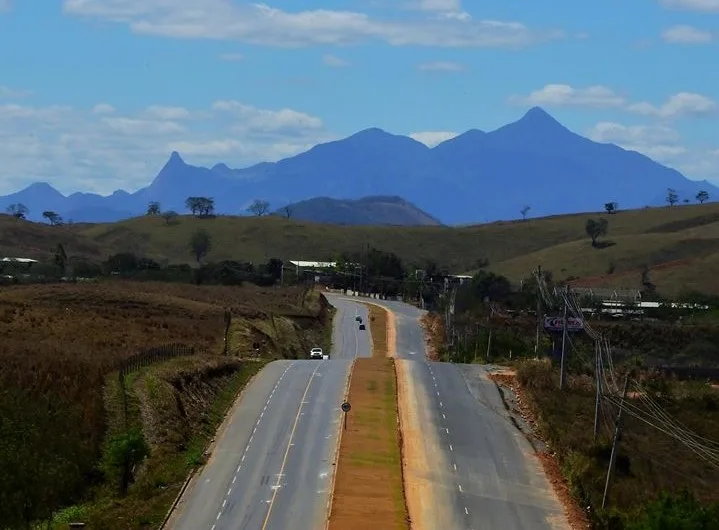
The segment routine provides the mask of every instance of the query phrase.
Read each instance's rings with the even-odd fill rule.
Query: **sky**
[[[605,0],[601,2],[501,0],[272,0],[270,4],[228,0],[0,0],[0,194],[16,191],[36,181],[47,181],[62,192],[87,191],[107,194],[121,188],[131,192],[147,185],[175,149],[190,164],[210,166],[221,161],[234,168],[281,159],[373,126],[432,145],[472,128],[489,131],[520,118],[531,106],[542,107],[570,129],[589,138],[636,150],[697,180],[707,179],[719,185],[719,72],[719,0]]]

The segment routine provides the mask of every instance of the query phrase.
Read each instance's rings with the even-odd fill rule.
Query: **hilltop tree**
[[[151,216],[159,216],[161,212],[161,206],[159,202],[155,201],[149,203],[147,208],[146,215]]]
[[[290,219],[291,218],[293,213],[293,209],[291,205],[287,205],[282,208],[282,212],[286,219]]]
[[[604,207],[606,212],[611,215],[612,214],[616,214],[618,209],[618,203],[616,202],[607,202],[609,203],[605,203]]]
[[[29,212],[29,210],[24,204],[20,203],[15,203],[10,205],[6,209],[7,213],[18,219],[26,219]]]
[[[670,207],[675,205],[675,204],[679,202],[679,197],[675,189],[669,188],[667,190],[666,202],[669,204]]]
[[[603,218],[597,219],[588,219],[586,223],[585,228],[586,234],[590,236],[592,241],[592,246],[597,248],[597,241],[599,237],[604,236],[608,233],[608,221]]]
[[[695,197],[697,201],[701,204],[702,204],[708,200],[709,200],[710,196],[708,192],[704,190],[700,190]]]
[[[520,212],[522,216],[523,220],[527,220],[526,219],[528,213],[531,209],[531,207],[527,205],[525,205],[520,211]]]
[[[214,199],[206,197],[188,197],[185,202],[186,208],[190,210],[194,216],[201,218],[206,218],[214,216],[215,204]]]
[[[203,229],[198,229],[191,237],[189,244],[190,249],[198,264],[200,263],[203,258],[207,256],[212,247],[212,239],[209,233]]]
[[[247,209],[248,212],[253,214],[259,217],[264,215],[268,213],[270,208],[270,204],[268,201],[257,199],[255,199],[251,205]]]
[[[178,216],[178,213],[172,210],[170,210],[162,213],[161,215],[168,225],[175,221]]]
[[[62,217],[54,211],[48,211],[50,210],[42,212],[42,217],[46,219],[52,226],[57,226],[62,224]]]

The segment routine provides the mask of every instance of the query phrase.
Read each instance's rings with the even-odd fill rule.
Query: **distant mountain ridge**
[[[391,134],[378,128],[366,129],[341,140],[318,145],[303,153],[272,163],[263,162],[244,169],[233,169],[220,162],[211,168],[189,166],[175,151],[150,185],[132,194],[119,190],[107,197],[88,193],[74,193],[66,198],[47,183],[36,183],[14,194],[0,197],[0,208],[19,201],[29,207],[32,219],[39,219],[43,210],[53,210],[67,219],[89,222],[111,221],[143,214],[150,201],[160,201],[162,208],[183,211],[187,196],[206,196],[215,198],[217,213],[241,214],[254,199],[268,200],[273,209],[319,197],[348,200],[376,196],[398,196],[447,224],[464,224],[518,218],[524,205],[530,207],[530,217],[599,210],[605,202],[616,201],[621,209],[663,205],[667,188],[675,188],[681,199],[693,199],[699,190],[706,190],[712,198],[719,197],[719,188],[705,182],[691,181],[675,170],[664,166],[639,153],[625,150],[613,144],[599,144],[572,132],[539,107],[534,107],[517,121],[490,132],[473,129],[431,148],[409,137]]]
[[[441,222],[429,214],[421,210],[411,203],[398,196],[370,196],[354,200],[350,199],[338,199],[327,197],[319,197],[291,204],[274,212],[275,215],[288,216],[294,219],[323,223],[346,225],[385,225],[408,226],[441,226]]]

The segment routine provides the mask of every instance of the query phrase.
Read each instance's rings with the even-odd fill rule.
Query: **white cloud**
[[[659,106],[656,106],[647,102],[642,102],[630,105],[627,109],[632,112],[643,115],[667,119],[689,116],[704,116],[716,113],[719,109],[719,107],[715,101],[708,97],[694,93],[682,92],[669,97],[666,102]]]
[[[461,0],[415,0],[406,6],[412,9],[433,13],[439,18],[463,21],[471,20],[471,15],[462,9]]]
[[[659,3],[664,6],[670,8],[690,11],[707,12],[715,13],[719,12],[719,0],[659,0]]]
[[[94,106],[92,110],[93,114],[113,114],[116,110],[114,106],[104,103],[99,103]]]
[[[378,40],[397,46],[416,45],[446,47],[520,47],[564,37],[564,32],[557,30],[536,31],[520,23],[489,20],[472,21],[461,13],[439,11],[440,17],[396,19],[376,19],[359,12],[322,9],[288,12],[262,4],[239,4],[226,0],[205,0],[199,10],[193,0],[64,0],[63,10],[66,14],[107,20],[128,25],[133,32],[141,34],[190,39],[234,40],[251,44],[284,47],[300,47],[314,45],[346,45]]]
[[[179,151],[190,163],[209,166],[222,161],[233,167],[243,167],[262,161],[272,161],[299,153],[319,143],[335,139],[325,128],[319,118],[291,109],[262,109],[234,101],[217,101],[208,109],[154,106],[135,113],[125,113],[104,102],[86,110],[63,106],[36,107],[13,104],[0,104],[0,188],[0,194],[10,193],[37,181],[48,181],[63,192],[86,191],[109,193],[119,188],[131,191],[148,184],[173,150]]]
[[[18,99],[23,98],[29,96],[32,92],[25,90],[21,90],[13,89],[9,87],[0,85],[0,99]],[[2,1],[0,0],[0,6]]]
[[[429,147],[433,147],[445,141],[456,137],[459,133],[446,131],[426,131],[424,132],[414,132],[409,135],[413,139],[426,145]]]
[[[146,108],[144,113],[149,117],[164,120],[182,120],[190,117],[190,112],[186,109],[182,107],[178,107],[158,106],[154,105]]]
[[[349,62],[346,61],[336,56],[329,54],[325,54],[322,58],[323,64],[330,67],[340,68],[349,66]]]
[[[242,54],[238,53],[224,53],[219,55],[219,59],[223,61],[232,62],[239,62],[243,60],[244,60],[244,56]]]
[[[703,44],[712,42],[715,37],[710,31],[703,30],[687,25],[679,25],[667,29],[662,34],[662,39],[668,43],[683,44]]]
[[[423,63],[417,66],[420,71],[431,71],[454,72],[465,71],[465,66],[459,63],[453,62],[438,61],[436,62]]]
[[[600,122],[586,133],[589,138],[598,142],[615,144],[625,149],[639,152],[663,164],[675,168],[691,179],[698,179],[719,180],[719,166],[711,150],[700,148],[690,148],[683,144],[681,136],[678,131],[665,125],[647,125],[627,126],[622,124],[610,122]]]
[[[533,92],[526,96],[510,96],[510,102],[523,105],[554,107],[590,107],[601,108],[622,107],[626,102],[625,98],[607,87],[600,85],[596,85],[585,88],[575,88],[565,84],[548,84],[541,89]]]
[[[719,112],[719,105],[709,97],[699,94],[687,92],[680,92],[669,97],[663,104],[656,106],[648,102],[631,103],[624,96],[605,86],[597,85],[584,88],[577,88],[564,84],[548,84],[541,89],[533,92],[526,96],[511,96],[509,100],[512,104],[554,107],[616,108],[643,115],[664,119],[669,119],[693,116],[703,116],[712,115]]]

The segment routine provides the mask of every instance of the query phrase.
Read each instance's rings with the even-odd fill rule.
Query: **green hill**
[[[630,210],[615,214],[589,213],[461,227],[338,226],[285,219],[275,216],[202,219],[184,216],[169,224],[159,217],[144,217],[106,224],[84,224],[56,227],[22,221],[0,215],[0,251],[3,255],[48,258],[57,243],[63,243],[69,255],[101,259],[114,252],[129,251],[164,262],[193,263],[187,242],[197,228],[205,228],[213,236],[213,247],[208,260],[236,259],[260,262],[273,257],[284,259],[323,260],[332,258],[344,251],[358,251],[367,245],[399,255],[408,266],[421,266],[430,259],[456,273],[474,272],[483,259],[489,260],[489,268],[516,281],[528,276],[537,265],[552,271],[556,279],[581,278],[580,284],[625,287],[639,286],[643,268],[649,267],[651,280],[662,292],[675,293],[684,286],[719,294],[719,280],[715,278],[719,259],[719,203]],[[600,217],[607,218],[609,225],[604,248],[594,248],[585,232],[586,220]]]

